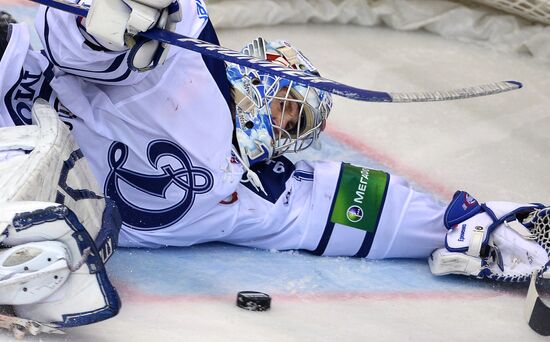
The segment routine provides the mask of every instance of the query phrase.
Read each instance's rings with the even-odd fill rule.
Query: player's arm
[[[45,101],[38,100],[33,109],[33,125],[0,128],[0,150],[4,155],[10,151],[12,155],[0,163],[0,264],[0,305],[12,306],[16,317],[1,317],[0,327],[14,329],[20,334],[25,332],[25,320],[35,321],[58,328],[73,327],[105,320],[117,314],[120,307],[120,300],[106,273],[105,264],[115,249],[121,222],[116,207],[103,196],[80,149],[73,140],[67,127],[58,119],[57,114]],[[29,332],[36,333],[36,326],[28,325]]]
[[[36,28],[43,44],[45,54],[55,66],[66,72],[83,78],[89,81],[108,84],[134,84],[146,76],[139,71],[149,70],[163,63],[168,55],[168,46],[155,41],[139,38],[135,34],[156,27],[175,31],[177,23],[182,19],[182,9],[177,0],[96,0],[85,2],[91,5],[88,17],[84,18],[61,12],[51,8],[41,7],[36,17]]]
[[[244,209],[228,242],[270,249],[304,249],[320,255],[367,257],[371,259],[398,258],[430,258],[431,270],[436,274],[456,273],[507,281],[526,281],[534,270],[548,278],[550,248],[547,239],[550,229],[550,209],[541,204],[522,204],[503,202],[491,202],[480,204],[464,192],[458,192],[447,207],[427,194],[415,190],[401,177],[377,170],[345,163],[327,162],[299,162],[294,165],[283,157],[252,167],[261,180],[266,194],[245,183],[238,196]],[[251,217],[247,217],[247,207],[255,208],[253,216],[261,218],[248,227]]]
[[[303,249],[319,255],[350,256],[373,258],[429,258],[430,270],[436,275],[457,274],[506,282],[525,282],[531,279],[525,313],[530,326],[541,335],[550,336],[549,308],[539,297],[535,285],[550,278],[550,207],[535,203],[490,202],[480,203],[462,190],[457,192],[446,208],[429,196],[414,190],[400,177],[362,167],[330,162],[300,162],[295,165],[279,158],[254,169],[266,190],[266,195],[250,186],[238,191],[239,213],[235,226],[225,241],[231,243],[268,249]]]
[[[233,231],[226,242],[268,249],[303,249],[318,255],[333,256],[353,256],[373,259],[392,258],[426,258],[435,249],[443,246],[445,234],[442,223],[444,207],[430,196],[414,190],[400,177],[381,171],[339,162],[323,161],[303,161],[293,164],[285,158],[280,157],[264,164],[252,167],[261,180],[266,193],[255,189],[250,183],[244,183],[238,194],[241,210]]]

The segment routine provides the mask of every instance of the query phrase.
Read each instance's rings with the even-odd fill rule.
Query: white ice
[[[483,340],[506,341],[546,341],[530,330],[523,318],[523,306],[526,289],[522,286],[497,285],[461,277],[432,277],[425,261],[371,261],[342,258],[313,257],[303,253],[263,251],[219,245],[208,245],[184,249],[168,249],[157,251],[120,250],[111,263],[110,273],[122,296],[123,309],[117,317],[102,323],[70,330],[64,338],[44,336],[29,341],[331,341],[472,341]],[[287,38],[302,50],[326,77],[365,88],[392,91],[409,91],[447,89],[504,80],[517,80],[524,83],[524,89],[504,94],[475,99],[423,104],[371,104],[336,98],[322,150],[309,153],[305,157],[344,160],[381,167],[406,177],[418,187],[446,201],[457,188],[467,190],[481,200],[506,200],[550,203],[550,65],[538,63],[529,58],[494,51],[489,48],[450,40],[425,32],[398,32],[386,28],[328,25],[305,25],[219,31],[222,44],[235,49],[259,35],[267,39]],[[267,291],[273,296],[272,310],[261,313],[243,311],[234,305],[236,293],[241,290]],[[13,340],[8,335],[1,333],[0,340]]]

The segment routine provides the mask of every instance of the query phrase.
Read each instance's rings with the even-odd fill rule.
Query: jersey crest
[[[111,146],[108,153],[108,161],[110,169],[105,185],[105,194],[116,202],[121,214],[123,224],[131,228],[139,230],[155,230],[167,227],[182,219],[186,215],[193,205],[197,195],[205,194],[211,190],[214,183],[212,174],[206,168],[194,166],[187,153],[179,146],[169,140],[154,140],[147,146],[147,156],[151,169],[151,174],[146,174],[130,170],[128,166],[129,151],[128,146],[120,142],[114,142]]]

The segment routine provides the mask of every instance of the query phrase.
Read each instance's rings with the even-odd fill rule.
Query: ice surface
[[[531,331],[523,320],[523,304],[526,288],[514,285],[499,285],[458,277],[432,277],[424,260],[369,261],[346,258],[315,257],[304,253],[264,251],[213,244],[180,249],[144,250],[120,249],[109,264],[110,275],[122,295],[123,307],[118,317],[99,324],[70,330],[65,337],[28,338],[32,341],[340,341],[472,341],[489,339],[496,341],[532,341],[545,340]],[[308,25],[222,31],[219,36],[225,46],[237,49],[245,42],[260,35],[267,39],[286,38],[301,48],[326,77],[365,88],[392,91],[438,90],[504,80],[517,80],[524,83],[524,89],[497,96],[450,102],[423,104],[368,104],[337,98],[321,150],[304,153],[303,158],[344,160],[389,170],[407,178],[417,186],[445,200],[458,188],[469,191],[481,200],[504,200],[550,202],[550,66],[538,63],[529,58],[503,54],[483,47],[449,40],[424,32],[398,32],[383,28]],[[233,305],[239,290],[266,291],[273,296],[272,311],[260,313],[247,312]],[[13,340],[6,334],[0,333],[0,340]],[[29,9],[18,8],[18,13],[28,13]]]

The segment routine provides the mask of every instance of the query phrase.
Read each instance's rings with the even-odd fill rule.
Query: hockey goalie
[[[68,129],[58,118],[57,113],[44,100],[36,100],[32,110],[33,125],[0,128],[0,243],[0,305],[7,306],[14,312],[0,316],[0,326],[11,330],[18,339],[29,333],[35,335],[42,332],[61,333],[57,328],[74,327],[107,319],[117,314],[120,307],[120,301],[116,291],[108,279],[104,265],[116,247],[120,223],[118,212],[113,203],[102,196],[81,151],[72,138]]]
[[[33,125],[28,125],[27,111],[17,110],[31,104],[29,98],[11,96],[10,106],[0,115],[8,125],[21,125],[0,131],[2,150],[2,230],[3,253],[0,262],[2,304],[13,306],[16,317],[6,322],[17,331],[36,333],[42,329],[70,327],[96,322],[114,316],[119,308],[118,296],[106,276],[104,265],[116,244],[121,220],[120,246],[155,248],[170,246],[187,246],[214,241],[256,248],[284,250],[307,250],[316,255],[364,257],[370,259],[401,258],[430,258],[430,268],[435,275],[460,274],[499,281],[524,281],[548,277],[550,247],[548,243],[550,208],[541,204],[497,202],[480,203],[465,192],[459,190],[447,206],[414,189],[400,176],[339,161],[290,161],[284,155],[314,146],[324,129],[332,106],[331,96],[324,91],[229,63],[225,64],[182,49],[169,51],[159,42],[133,39],[129,18],[143,18],[118,1],[96,0],[86,20],[43,7],[39,9],[36,25],[45,53],[29,54],[29,33],[21,26],[12,26],[3,60],[7,93],[23,84],[21,75],[36,74],[47,86],[41,88],[33,78],[20,87],[35,87],[35,94],[50,93],[49,104],[62,104],[75,115],[64,118],[83,152],[72,142],[68,131],[45,102],[36,101],[32,110]],[[141,1],[162,4],[147,11],[154,14],[144,29],[154,26],[168,29],[181,20],[180,33],[217,42],[216,32],[203,11],[202,1]],[[320,73],[302,53],[287,41],[266,41],[258,37],[242,51],[316,76]],[[118,204],[122,217],[118,219],[113,205],[103,198],[82,155],[88,156],[94,174],[106,194]]]

